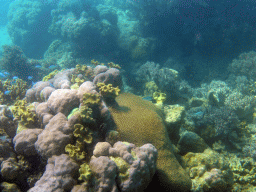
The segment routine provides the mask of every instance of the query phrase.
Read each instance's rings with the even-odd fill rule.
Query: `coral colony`
[[[143,192],[152,191],[153,185],[158,191],[197,192],[238,192],[256,191],[256,54],[254,50],[255,42],[256,19],[253,15],[255,4],[244,0],[236,2],[222,2],[223,6],[214,1],[157,0],[99,0],[71,0],[17,0],[10,2],[5,25],[12,44],[2,45],[0,52],[0,191],[33,192]]]

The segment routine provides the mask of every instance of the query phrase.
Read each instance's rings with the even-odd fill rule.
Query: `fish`
[[[147,96],[142,98],[143,100],[152,101],[154,99],[150,96]]]
[[[42,66],[40,65],[36,65],[35,68],[42,68]]]
[[[54,88],[55,88],[53,84],[51,82],[49,85]]]
[[[27,76],[28,80],[32,80],[33,78],[33,76],[28,76],[28,78]]]
[[[8,76],[10,75],[10,73],[5,71],[4,74]]]
[[[14,80],[18,79],[18,76],[13,76],[12,80],[13,79]]]
[[[52,65],[47,68],[52,69],[54,69],[58,67],[56,65]]]
[[[5,95],[9,95],[11,91],[8,90],[4,92]]]
[[[0,78],[5,78],[6,76],[4,73],[0,72]]]

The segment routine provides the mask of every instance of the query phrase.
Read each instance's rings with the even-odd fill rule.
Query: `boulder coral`
[[[35,143],[35,147],[37,151],[37,153],[45,159],[47,159],[53,156],[54,155],[60,155],[64,153],[65,153],[65,146],[70,143],[71,143],[71,140],[73,129],[69,124],[65,115],[61,113],[57,113],[49,122],[46,126],[44,130],[38,135],[38,139]]]
[[[76,183],[76,179],[79,167],[78,164],[67,155],[63,154],[59,156],[54,156],[48,159],[46,168],[44,173],[42,177],[36,182],[34,187],[31,188],[28,192],[49,191],[70,191],[72,188]]]
[[[163,122],[163,116],[161,112],[155,105],[150,102],[144,100],[137,96],[127,93],[125,93],[118,96],[116,100],[119,106],[120,107],[110,108],[110,111],[115,122],[118,131],[120,135],[121,140],[133,143],[138,146],[150,143],[155,146],[158,151],[157,168],[157,177],[163,189],[168,191],[171,189],[178,191],[189,191],[191,187],[191,181],[187,172],[181,166],[176,158],[172,144],[168,136],[165,126]]]
[[[14,137],[13,141],[14,145],[14,148],[17,153],[22,155],[29,156],[37,155],[37,152],[34,145],[38,138],[38,135],[44,130],[40,129],[28,129],[22,131]]]
[[[136,147],[133,143],[123,142],[118,141],[112,146],[107,142],[98,142],[94,148],[93,155],[89,163],[81,165],[80,171],[80,178],[84,180],[84,182],[87,186],[87,189],[97,192],[120,191],[126,192],[131,191],[143,191],[147,186],[151,180],[156,170],[156,166],[157,152],[156,148],[151,144],[146,144],[140,147]],[[78,189],[83,187],[83,185],[79,186],[75,186],[72,191],[79,191]],[[96,183],[92,188],[89,183]]]
[[[115,68],[111,68],[106,71],[101,73],[100,73],[94,77],[93,82],[96,86],[99,83],[105,83],[106,85],[108,84],[112,84],[113,87],[117,87],[117,85],[120,89],[122,86],[122,80],[121,75],[119,70]]]

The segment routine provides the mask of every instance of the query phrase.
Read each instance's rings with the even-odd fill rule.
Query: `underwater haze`
[[[154,187],[160,191],[191,192],[256,192],[256,1],[251,0],[68,0],[0,0],[0,171],[0,191],[35,192],[52,192],[56,191],[77,192],[114,192],[149,191]]]

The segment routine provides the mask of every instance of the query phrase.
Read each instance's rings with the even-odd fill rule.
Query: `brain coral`
[[[188,175],[181,166],[177,160],[175,156],[172,148],[172,144],[169,138],[165,127],[163,123],[161,111],[153,104],[138,97],[132,94],[125,93],[118,96],[116,100],[120,107],[114,108],[110,108],[110,111],[115,122],[117,127],[117,131],[120,132],[121,140],[133,143],[138,146],[148,143],[150,143],[154,145],[158,151],[157,168],[157,177],[163,188],[162,190],[167,190],[174,189],[177,191],[188,191],[191,187],[191,181]]]

